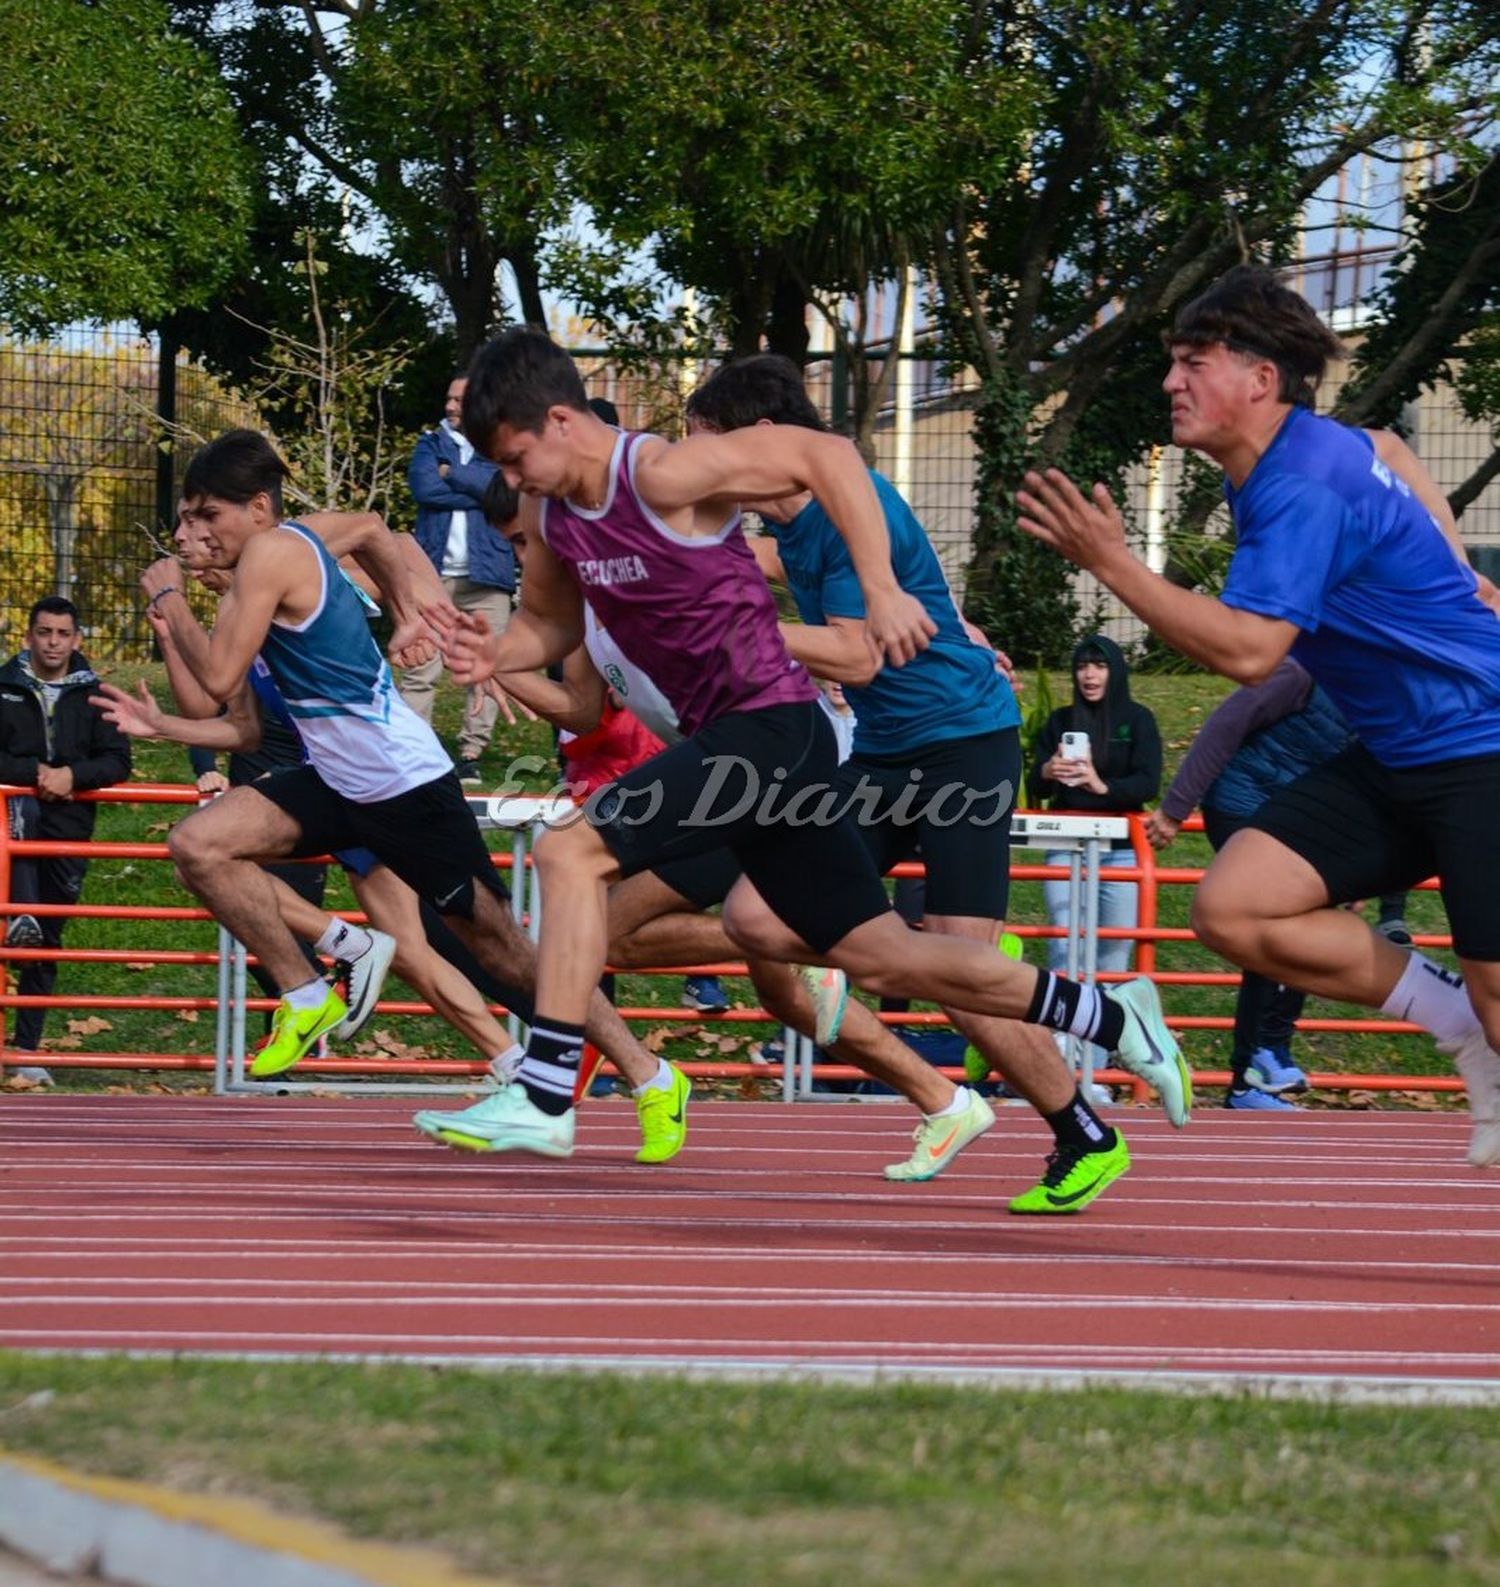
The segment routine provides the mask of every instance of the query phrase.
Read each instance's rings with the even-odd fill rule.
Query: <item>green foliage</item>
[[[76,318],[155,321],[182,304],[202,304],[227,280],[242,255],[251,209],[250,172],[241,150],[231,104],[206,55],[167,31],[167,7],[158,0],[112,0],[105,6],[71,0],[4,0],[0,5],[0,297],[0,320],[25,333],[43,333]]]
[[[1010,611],[1037,654],[1077,616],[1061,583],[1049,616],[1047,580],[1018,557],[1004,508],[1025,462],[1058,463],[1082,481],[1113,482],[1163,434],[1160,337],[1178,307],[1242,257],[1290,260],[1305,204],[1351,157],[1373,147],[1398,160],[1397,137],[1425,139],[1422,153],[1449,152],[1472,165],[1473,106],[1491,105],[1500,49],[1500,12],[1427,0],[1396,8],[1381,0],[1275,0],[1255,8],[1224,0],[1186,8],[1170,0],[1144,0],[1124,11],[1104,0],[1051,0],[1021,9],[1002,1],[986,8],[993,61],[1024,78],[1036,113],[1024,158],[1009,181],[956,190],[949,221],[929,240],[941,311],[953,344],[981,375],[979,535],[970,576],[988,601]],[[1478,205],[1469,227],[1494,226],[1495,203]],[[1181,510],[1180,534],[1201,532],[1202,519]],[[1437,292],[1446,278],[1439,263],[1429,284]]]
[[[1020,699],[1022,718],[1020,732],[1023,771],[1031,766],[1042,729],[1057,708],[1050,675],[1045,667],[1038,666],[1033,679],[1029,682]]]

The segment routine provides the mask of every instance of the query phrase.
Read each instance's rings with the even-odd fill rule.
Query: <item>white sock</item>
[[[1479,1024],[1460,977],[1442,968],[1415,950],[1407,950],[1406,965],[1393,991],[1382,1006],[1382,1012],[1418,1024],[1430,1032],[1439,1043],[1461,1042],[1478,1028]]]
[[[632,1089],[632,1097],[638,1097],[648,1090],[670,1090],[673,1083],[673,1075],[669,1064],[664,1060],[659,1059],[659,1066],[657,1072],[651,1079],[639,1086]]]
[[[316,952],[343,962],[350,962],[364,955],[374,944],[368,932],[359,926],[334,917],[326,930],[313,945]]]
[[[491,1072],[503,1083],[509,1083],[515,1080],[525,1055],[525,1047],[518,1043],[513,1043],[509,1048],[493,1057],[489,1065]]]
[[[955,1095],[948,1105],[932,1114],[925,1116],[930,1119],[943,1118],[960,1114],[968,1107],[971,1095],[969,1089],[965,1086],[958,1086],[955,1090]]]
[[[294,988],[283,991],[282,998],[295,1012],[307,1012],[319,1009],[327,997],[329,989],[327,983],[320,978],[315,978]]]

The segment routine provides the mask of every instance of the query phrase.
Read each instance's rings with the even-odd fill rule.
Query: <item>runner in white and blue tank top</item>
[[[306,757],[327,784],[348,799],[367,802],[390,798],[443,776],[453,764],[430,727],[407,706],[394,687],[389,665],[369,634],[370,603],[340,569],[318,536],[296,521],[287,521],[280,530],[300,537],[317,555],[322,583],[322,595],[314,612],[297,625],[274,619],[259,652],[303,741]]]

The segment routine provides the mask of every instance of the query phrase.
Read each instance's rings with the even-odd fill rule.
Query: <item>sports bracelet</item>
[[[153,607],[162,597],[175,593],[182,593],[180,587],[176,586],[167,586],[153,594],[148,601],[148,608]]]

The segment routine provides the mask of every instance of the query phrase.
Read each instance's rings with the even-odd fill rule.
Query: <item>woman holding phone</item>
[[[1081,641],[1072,655],[1073,702],[1049,716],[1039,735],[1027,786],[1029,804],[1047,801],[1051,809],[1116,814],[1141,811],[1160,791],[1163,751],[1156,721],[1149,709],[1131,700],[1128,667],[1117,643],[1098,633]],[[1135,882],[1103,881],[1100,886],[1099,926],[1134,927],[1138,918],[1138,888]],[[1103,972],[1126,972],[1130,968],[1134,943],[1127,938],[1104,938],[1099,941],[1097,968]],[[1043,884],[1050,924],[1067,928],[1070,920],[1069,885],[1065,879]],[[1120,839],[1101,855],[1104,868],[1129,868],[1135,863],[1129,840]],[[1049,966],[1060,971],[1066,962],[1066,937],[1049,940]],[[1047,864],[1067,866],[1067,853],[1047,853]]]

